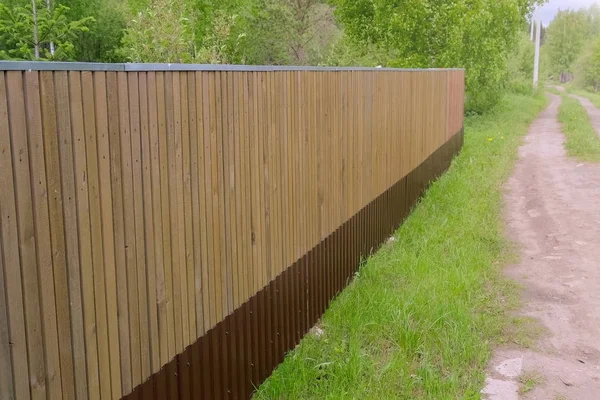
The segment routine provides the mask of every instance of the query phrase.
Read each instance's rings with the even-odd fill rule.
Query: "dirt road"
[[[518,264],[508,267],[506,273],[524,286],[523,308],[518,313],[537,319],[547,332],[531,349],[507,346],[497,350],[490,365],[483,397],[490,399],[600,399],[600,165],[582,164],[566,157],[564,138],[557,117],[560,97],[552,95],[550,105],[532,125],[519,151],[519,158],[513,175],[506,186],[505,207],[507,233],[520,247],[521,258]],[[519,394],[519,377],[531,376],[533,389],[523,394]]]

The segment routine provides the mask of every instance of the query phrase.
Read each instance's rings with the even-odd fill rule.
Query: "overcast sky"
[[[541,18],[544,25],[548,25],[552,20],[556,14],[559,9],[563,10],[568,9],[578,9],[584,7],[588,7],[594,3],[599,2],[596,0],[551,0],[546,4],[537,10],[535,15],[536,19]]]

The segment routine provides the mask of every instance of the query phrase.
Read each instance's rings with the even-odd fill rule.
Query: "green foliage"
[[[92,17],[95,21],[88,24],[89,30],[85,32],[81,32],[73,42],[75,49],[75,54],[74,58],[79,61],[92,62],[121,62],[126,60],[117,51],[121,44],[123,33],[129,19],[128,10],[123,2],[119,0],[62,0],[58,2],[67,5],[71,8],[70,15],[74,18]]]
[[[335,0],[337,16],[344,25],[347,33],[354,41],[375,46],[393,52],[394,57],[385,64],[394,67],[462,67],[466,69],[467,98],[467,110],[478,112],[488,109],[499,100],[505,85],[507,70],[507,60],[518,39],[517,35],[537,1],[533,0],[462,0],[458,1],[422,0],[408,0],[400,2],[393,0]]]
[[[530,37],[528,33],[522,32],[520,35],[519,41],[512,54],[509,58],[508,67],[508,88],[514,93],[529,95],[533,94],[533,64],[535,49],[534,43],[530,41]],[[542,87],[544,83],[540,82],[538,86]]]
[[[213,10],[210,26],[203,30],[198,27],[206,21],[199,9],[187,2],[179,0],[156,0],[141,11],[131,20],[123,36],[123,46],[120,52],[130,61],[136,62],[199,63],[237,63],[245,61],[242,47],[246,34],[241,32],[238,15],[228,13],[222,9]]]
[[[331,50],[325,62],[329,66],[360,66],[375,67],[381,65],[388,65],[391,60],[395,58],[393,50],[385,50],[373,44],[365,44],[353,42],[347,35],[340,35],[339,39],[332,45]]]
[[[586,10],[572,11],[574,10],[564,10],[559,12],[548,28],[547,33],[547,39],[545,45],[550,63],[550,74],[555,75],[562,73],[573,72],[573,67],[576,60],[580,55],[585,43],[591,32],[591,23]]]
[[[130,62],[151,62],[182,63],[195,61],[195,49],[193,29],[185,5],[175,0],[158,0],[153,2],[144,10],[139,12],[130,22],[123,37],[123,45],[122,54],[127,57]]]
[[[73,42],[79,33],[89,31],[88,25],[94,21],[92,17],[87,17],[79,19],[73,19],[69,14],[70,8],[61,4],[47,9],[45,1],[37,0],[35,2],[24,5],[15,5],[9,8],[6,4],[0,4],[0,59],[51,60],[73,60],[76,53]],[[39,50],[39,57],[35,54],[36,46]],[[55,47],[52,55],[51,46]]]
[[[586,87],[595,92],[600,91],[600,39],[596,39],[592,44],[591,52],[587,61],[582,61],[582,67],[585,87]]]

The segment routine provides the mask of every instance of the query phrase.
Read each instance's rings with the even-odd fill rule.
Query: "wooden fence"
[[[427,180],[443,171],[462,142],[464,75],[462,70],[311,69],[152,65],[147,66],[29,63],[0,63],[0,398],[115,399],[127,395],[244,305],[370,204],[385,195],[387,211],[393,213],[394,195],[411,174],[429,160]],[[265,377],[248,373],[234,394],[225,380],[204,397],[248,397],[248,381],[257,384]],[[302,312],[311,302],[302,297],[293,304]],[[300,338],[294,331],[294,340],[279,348],[281,354]],[[345,274],[350,276],[358,261],[346,259],[354,264]],[[243,361],[254,368],[251,354]],[[183,394],[181,376],[176,384]],[[403,206],[408,209],[417,195]]]

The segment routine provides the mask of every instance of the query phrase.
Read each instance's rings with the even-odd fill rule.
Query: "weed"
[[[524,394],[532,390],[536,387],[545,383],[545,377],[540,373],[536,371],[525,371],[520,375],[519,380],[520,385],[519,389],[519,393],[523,395]]]

